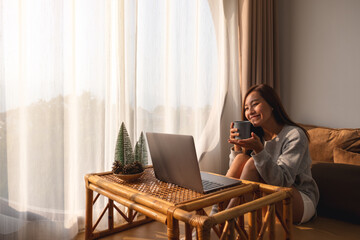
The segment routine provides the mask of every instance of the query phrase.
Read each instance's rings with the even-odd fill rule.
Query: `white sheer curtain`
[[[226,6],[220,1],[193,0],[179,1],[155,0],[28,0],[24,1],[0,0],[0,208],[0,239],[72,239],[84,226],[85,190],[83,177],[88,172],[111,171],[116,137],[120,123],[124,121],[134,143],[141,131],[151,131],[190,134],[195,137],[202,169],[223,173],[227,167],[228,146],[225,144],[230,121],[240,116],[238,83],[237,16],[237,0],[226,1]],[[104,200],[98,200],[94,214],[102,210]]]

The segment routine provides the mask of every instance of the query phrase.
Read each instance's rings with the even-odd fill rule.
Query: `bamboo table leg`
[[[209,240],[210,238],[210,232],[211,228],[206,228],[202,225],[201,225],[197,227],[197,231],[198,239],[201,240]]]
[[[185,224],[185,239],[187,240],[191,240],[192,238],[192,232],[193,228],[190,224],[186,223]]]
[[[85,240],[91,239],[92,237],[92,229],[93,207],[93,191],[90,189],[86,187],[86,204],[85,223]]]
[[[173,212],[177,209],[174,207],[170,207],[167,214],[167,231],[168,239],[171,240],[178,240],[179,238],[179,220],[178,220],[173,217]]]
[[[114,201],[109,198],[108,200],[109,200],[108,216],[108,229],[113,229],[114,227]]]
[[[248,224],[249,230],[249,240],[254,240],[256,239],[257,231],[257,211],[253,211],[249,213],[249,220]]]

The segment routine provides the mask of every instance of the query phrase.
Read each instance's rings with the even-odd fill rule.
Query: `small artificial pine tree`
[[[138,141],[135,146],[134,152],[133,153],[131,142],[127,131],[124,123],[122,123],[118,134],[117,139],[115,151],[115,157],[112,169],[113,173],[117,174],[121,173],[122,174],[134,174],[142,172],[147,164],[148,160],[147,154],[146,143],[143,133],[141,131],[140,137]]]
[[[142,131],[139,138],[139,139],[135,146],[135,161],[139,162],[140,163],[144,166],[146,166],[148,162],[148,157],[147,153],[145,137],[144,136]]]

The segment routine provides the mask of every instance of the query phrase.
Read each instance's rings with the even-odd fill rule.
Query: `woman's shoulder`
[[[289,125],[285,125],[283,128],[283,133],[286,138],[286,139],[291,140],[296,140],[300,142],[307,143],[308,141],[306,134],[304,131],[304,130],[297,126]]]

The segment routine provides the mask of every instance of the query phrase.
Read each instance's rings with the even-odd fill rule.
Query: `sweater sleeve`
[[[266,183],[274,185],[281,186],[289,187],[293,185],[296,177],[298,173],[301,162],[306,151],[306,146],[299,133],[288,136],[287,135],[281,147],[281,152],[279,156],[275,156],[269,153],[265,148],[259,153],[252,156],[254,160],[255,166],[259,173]]]

